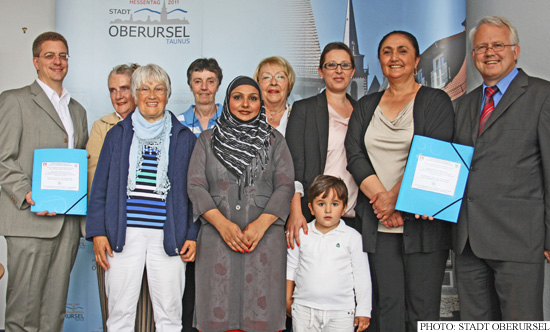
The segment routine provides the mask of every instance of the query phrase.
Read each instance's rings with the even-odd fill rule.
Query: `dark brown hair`
[[[222,81],[223,76],[222,71],[217,61],[213,58],[198,58],[192,62],[188,68],[187,73],[187,82],[190,87],[191,85],[191,77],[194,72],[201,72],[205,70],[212,72],[216,75],[218,82],[218,88]]]
[[[315,198],[320,195],[324,195],[321,197],[325,199],[330,192],[333,189],[338,199],[342,200],[343,204],[347,206],[348,198],[348,191],[344,181],[340,178],[328,175],[318,175],[314,180],[308,191],[308,202],[312,205]]]
[[[380,59],[380,53],[382,46],[382,45],[387,38],[395,34],[398,34],[403,36],[409,40],[413,46],[415,50],[415,55],[417,58],[420,56],[419,47],[418,41],[414,35],[406,31],[399,30],[395,30],[385,35],[380,42],[378,48],[378,59]]]
[[[36,37],[36,38],[33,43],[32,47],[33,57],[39,57],[42,48],[42,44],[47,41],[59,41],[63,42],[67,50],[67,52],[69,51],[68,44],[65,38],[60,34],[59,33],[50,31],[51,32],[45,32]]]
[[[323,66],[325,62],[326,55],[331,51],[336,50],[343,50],[347,52],[350,58],[350,62],[351,62],[353,68],[355,68],[355,59],[352,52],[349,47],[345,44],[341,42],[332,42],[328,44],[327,44],[323,50],[321,54],[319,65],[319,68],[323,68]]]

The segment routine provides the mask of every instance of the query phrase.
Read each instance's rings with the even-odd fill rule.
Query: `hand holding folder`
[[[422,136],[414,135],[396,206],[396,210],[422,215],[430,216],[434,218],[451,222],[457,222],[474,151],[473,147],[442,141]]]
[[[32,189],[32,200],[35,204],[31,206],[31,212],[41,213],[48,210],[48,215],[59,214],[86,215],[87,209],[87,151],[80,149],[39,149],[34,151]]]

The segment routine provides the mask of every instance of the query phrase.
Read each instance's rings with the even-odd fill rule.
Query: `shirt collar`
[[[189,109],[183,113],[184,119],[185,124],[189,126],[197,126],[201,123],[200,122],[196,116],[195,117],[194,109],[196,105],[192,104]],[[223,108],[222,108],[221,104],[216,104],[217,108],[217,110],[214,116],[210,119],[209,120],[209,127],[211,127],[215,125],[216,119],[220,117],[222,113]],[[209,128],[204,128],[204,130],[208,129]]]
[[[315,223],[318,221],[314,220],[311,224],[311,228],[310,226],[309,228],[311,231],[320,235],[324,235],[329,234],[335,232],[345,232],[345,228],[346,226],[345,222],[341,219],[340,220],[338,226],[332,230],[324,234],[318,230],[315,226]]]
[[[62,93],[60,97],[58,96],[57,92],[50,87],[39,79],[39,78],[36,79],[37,83],[41,86],[46,95],[52,102],[57,99],[61,102],[66,102],[64,103],[68,104],[70,99],[70,95],[68,91],[63,87]]]
[[[498,91],[497,93],[501,95],[505,95],[504,94],[514,78],[515,78],[519,71],[515,66],[514,69],[498,82],[496,85],[498,87]],[[486,87],[488,87],[484,81],[483,86],[484,92]]]

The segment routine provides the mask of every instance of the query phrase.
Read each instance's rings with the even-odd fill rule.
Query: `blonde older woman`
[[[274,56],[263,59],[258,65],[253,77],[260,86],[265,108],[265,113],[269,124],[280,132],[284,137],[286,129],[291,108],[287,101],[295,82],[296,75],[290,63],[284,58],[278,56]]]
[[[138,109],[109,131],[101,152],[93,184],[86,225],[87,239],[93,241],[96,260],[106,271],[106,290],[109,301],[109,316],[106,327],[110,331],[133,331],[137,304],[144,267],[146,266],[157,331],[181,331],[182,298],[185,282],[185,262],[194,260],[199,225],[193,222],[191,205],[187,195],[187,171],[190,157],[196,141],[195,135],[186,127],[181,124],[171,112],[164,110],[171,92],[169,77],[161,67],[152,64],[138,68],[132,76],[131,90]]]

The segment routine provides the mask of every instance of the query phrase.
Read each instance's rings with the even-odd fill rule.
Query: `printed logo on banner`
[[[171,6],[180,4],[180,0],[129,0],[128,8],[121,8],[109,9],[109,15],[117,16],[117,18],[111,21],[108,31],[110,37],[117,38],[138,38],[157,39],[165,41],[168,45],[185,44],[190,44],[191,38],[188,28],[190,24],[185,15],[189,11],[179,8],[167,8],[167,4]]]
[[[80,303],[67,303],[66,307],[66,311],[65,318],[66,319],[77,321],[84,321],[85,319],[85,314],[84,316],[85,311],[84,307],[81,306]]]

